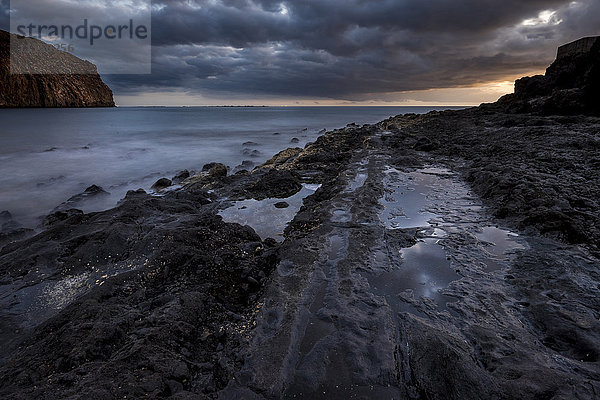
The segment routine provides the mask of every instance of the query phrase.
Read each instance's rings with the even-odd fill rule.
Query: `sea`
[[[225,163],[233,172],[246,159],[246,165],[259,165],[281,150],[290,147],[303,147],[326,131],[343,127],[350,123],[363,124],[375,123],[395,115],[409,113],[424,113],[434,110],[456,109],[456,107],[120,107],[91,109],[0,109],[0,212],[8,210],[16,221],[27,227],[38,227],[43,217],[74,195],[82,192],[91,185],[101,186],[111,196],[103,196],[100,201],[83,203],[80,208],[87,213],[114,207],[128,190],[141,188],[148,191],[156,180],[163,177],[171,178],[181,170],[200,171],[203,165],[212,162]]]

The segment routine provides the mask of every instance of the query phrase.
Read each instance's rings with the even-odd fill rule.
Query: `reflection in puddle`
[[[376,294],[384,295],[392,307],[398,311],[407,311],[407,304],[403,303],[402,296],[431,299],[439,309],[444,309],[451,298],[439,293],[452,282],[461,278],[457,271],[462,269],[462,262],[453,256],[457,251],[466,257],[464,262],[480,265],[488,273],[507,267],[511,252],[525,247],[515,239],[519,236],[507,230],[491,226],[481,212],[482,207],[466,186],[449,169],[430,167],[405,173],[393,168],[386,168],[384,177],[385,197],[379,201],[384,207],[379,216],[386,229],[401,229],[418,228],[417,237],[422,238],[414,246],[395,250],[393,257],[400,255],[400,264],[389,271],[367,277]]]
[[[364,172],[360,172],[356,174],[356,175],[348,184],[346,189],[345,190],[346,193],[354,192],[357,189],[363,186],[368,176],[368,174]]]
[[[449,283],[460,278],[449,261],[445,250],[439,243],[439,239],[430,238],[420,241],[412,247],[401,249],[400,253],[403,261],[400,267],[376,276],[370,276],[368,279],[376,294],[390,296],[387,301],[398,311],[402,311],[399,294],[406,290],[410,290],[414,298],[426,297],[434,300],[440,309],[446,309],[446,302],[450,301],[449,297],[442,295],[439,291],[447,287]]]
[[[412,288],[415,295],[432,298],[436,298],[439,290],[445,288],[450,282],[459,278],[455,271],[451,267],[451,263],[447,258],[445,250],[436,239],[427,239],[401,251],[403,262],[402,267],[406,288]]]
[[[288,223],[293,219],[300,209],[305,198],[315,193],[315,192],[321,185],[303,184],[303,188],[297,194],[285,199],[271,198],[263,200],[250,199],[234,202],[232,206],[219,212],[225,222],[251,226],[262,239],[273,238],[280,242],[283,241],[283,232]],[[274,204],[284,201],[290,205],[286,208],[276,208]]]
[[[515,240],[519,235],[510,231],[494,227],[489,226],[484,228],[474,236],[479,240],[480,247],[489,256],[483,261],[486,265],[486,271],[492,272],[501,269],[504,265],[503,261],[506,259],[507,254],[516,250],[524,249],[524,246]]]
[[[357,163],[357,169],[355,175],[350,179],[349,179],[346,187],[342,193],[351,193],[355,191],[364,185],[368,176],[367,169],[366,171],[366,166],[368,163],[368,159],[364,159]]]
[[[352,221],[352,215],[350,209],[343,209],[339,208],[332,211],[332,215],[331,220],[333,222],[343,223]]]
[[[428,221],[436,215],[424,210],[427,200],[427,193],[431,192],[432,186],[438,178],[430,173],[425,173],[421,171],[417,171],[408,173],[403,173],[394,168],[388,168],[385,172],[386,176],[384,180],[386,192],[381,201],[384,208],[381,214],[381,220],[388,229],[401,229],[414,228],[428,226]]]

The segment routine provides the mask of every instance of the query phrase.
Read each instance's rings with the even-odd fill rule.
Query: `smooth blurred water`
[[[221,162],[233,168],[246,159],[261,164],[275,153],[288,147],[303,147],[307,142],[315,140],[321,130],[339,128],[353,122],[359,124],[374,123],[394,115],[406,113],[424,113],[434,109],[423,107],[277,107],[255,108],[161,107],[93,109],[0,109],[0,211],[7,210],[21,223],[32,226],[56,206],[93,184],[101,186],[112,194],[101,201],[81,206],[84,211],[94,211],[111,207],[130,189],[143,188],[147,190],[160,177],[171,177],[181,170],[199,170],[207,162]],[[293,137],[299,139],[299,143],[290,143]],[[256,145],[243,145],[251,140]]]

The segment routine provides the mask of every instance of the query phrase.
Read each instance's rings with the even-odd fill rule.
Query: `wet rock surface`
[[[155,182],[152,186],[152,189],[158,190],[162,190],[171,186],[172,186],[173,182],[170,179],[166,178],[161,178]]]
[[[527,115],[490,114],[479,109],[453,113],[434,113],[424,116],[395,118],[384,122],[385,127],[403,132],[391,145],[399,149],[414,142],[416,137],[429,135],[446,144],[428,153],[440,157],[460,158],[464,163],[454,163],[454,168],[463,171],[466,180],[476,193],[486,200],[495,216],[524,231],[532,231],[573,244],[584,244],[592,251],[597,252],[600,243],[599,216],[597,212],[600,189],[598,185],[600,160],[598,153],[600,142],[599,119],[594,117],[539,117]]]
[[[202,171],[206,173],[209,177],[223,177],[227,176],[228,172],[227,168],[224,164],[218,163],[210,163],[203,166]]]
[[[180,183],[191,176],[190,172],[187,170],[182,170],[176,175],[172,178],[172,181],[175,183]]]
[[[279,398],[518,399],[593,399],[600,393],[600,293],[598,216],[600,119],[592,117],[547,117],[490,112],[486,107],[462,111],[398,116],[372,126],[351,126],[327,133],[306,147],[286,150],[251,171],[229,175],[225,166],[210,164],[202,173],[183,178],[180,187],[157,196],[134,190],[113,210],[88,214],[75,209],[52,213],[36,236],[0,240],[1,339],[0,394],[5,398]]]
[[[53,210],[56,211],[65,211],[79,207],[83,204],[92,202],[100,200],[104,197],[111,195],[101,187],[96,185],[91,185],[82,192],[69,198],[68,200],[60,205]]]
[[[498,135],[494,140],[516,148],[487,159],[490,179],[511,178],[505,173],[512,165],[523,176],[522,151],[532,151],[525,142],[551,147],[548,141],[534,141],[523,128],[518,140],[507,136],[502,121],[509,117],[465,112],[398,117],[367,129],[353,129],[352,142],[361,144],[351,155],[340,159],[336,176],[325,179],[322,188],[304,201],[305,206],[290,225],[280,253],[282,257],[266,291],[244,367],[221,396],[234,399],[251,389],[258,398],[499,398],[594,398],[600,387],[598,304],[596,298],[600,282],[593,235],[576,245],[558,230],[549,230],[527,219],[526,199],[512,199],[520,204],[508,218],[498,219],[499,199],[508,200],[514,185],[495,186],[495,196],[487,195],[468,178],[479,171],[469,157],[482,157],[483,147],[495,142],[488,137],[477,138],[477,128],[461,130],[475,121],[487,121],[487,127]],[[413,144],[428,134],[449,147],[416,151]],[[572,128],[551,120],[545,120],[554,133]],[[539,191],[547,182],[530,178],[528,188]],[[441,120],[454,127],[454,137],[444,137]],[[322,141],[337,149],[345,146],[328,142],[337,137],[329,133]],[[582,119],[582,125],[598,129],[595,120]],[[523,237],[495,225],[500,224],[524,233]],[[325,156],[313,154],[304,158],[310,162]]]
[[[179,193],[158,198],[132,191],[116,209],[94,214],[68,213],[54,220],[45,231],[26,241],[7,244],[0,252],[2,271],[1,357],[3,362],[0,373],[3,398],[63,398],[71,396],[98,398],[162,398],[177,393],[202,395],[218,390],[228,381],[229,375],[241,361],[235,353],[251,325],[249,320],[267,276],[275,266],[276,255],[250,228],[224,222],[212,211],[212,201],[206,193]]]

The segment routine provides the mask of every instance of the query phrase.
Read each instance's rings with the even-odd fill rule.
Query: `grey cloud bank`
[[[583,36],[597,34],[600,20],[600,2],[592,0],[572,1],[550,0],[517,1],[467,0],[404,1],[392,0],[308,0],[304,1],[240,0],[176,1],[153,2],[152,27],[153,55],[152,76],[111,75],[106,78],[117,93],[132,94],[159,91],[182,91],[220,98],[266,96],[364,101],[368,99],[403,100],[402,92],[467,86],[500,80],[545,68],[553,58],[558,45]],[[1,24],[7,25],[7,0],[0,0],[2,5]]]

